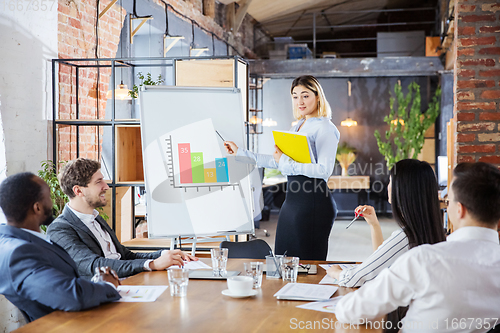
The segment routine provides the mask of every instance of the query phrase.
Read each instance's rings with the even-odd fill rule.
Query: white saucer
[[[228,290],[230,289],[226,289],[221,292],[223,295],[235,298],[244,298],[253,296],[257,295],[258,291],[252,289],[249,294],[243,295],[234,295]]]

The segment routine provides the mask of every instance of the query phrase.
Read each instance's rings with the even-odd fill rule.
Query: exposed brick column
[[[455,84],[455,108],[456,132],[455,143],[457,162],[468,162],[481,161],[500,165],[500,4],[495,0],[455,0],[455,43],[457,57],[454,68]]]
[[[58,5],[58,48],[59,58],[95,58],[96,37],[95,33],[97,1],[75,0],[71,1],[59,0]],[[112,70],[103,68],[99,69],[99,102],[97,102],[97,68],[84,68],[79,70],[79,119],[105,119],[106,95]],[[98,58],[115,58],[122,26],[126,12],[116,3],[99,21],[99,37]],[[60,119],[76,119],[76,70],[62,64],[59,69],[59,90],[58,111]],[[102,128],[81,126],[80,131],[80,156],[99,160],[98,148],[102,143]],[[58,154],[59,160],[68,160],[76,158],[76,128],[72,126],[58,126],[59,149]],[[110,0],[100,1],[100,12],[109,4]],[[96,114],[99,108],[99,115]]]

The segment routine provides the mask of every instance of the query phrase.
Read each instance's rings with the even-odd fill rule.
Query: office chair
[[[271,250],[270,246],[264,240],[258,239],[245,242],[234,242],[224,241],[220,243],[220,248],[228,248],[228,258],[237,258],[260,259],[265,259],[265,256],[268,255]]]

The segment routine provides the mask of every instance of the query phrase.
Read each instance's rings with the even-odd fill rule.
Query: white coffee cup
[[[235,276],[227,278],[227,282],[228,288],[231,293],[232,294],[236,296],[242,296],[250,294],[252,290],[253,286],[253,277],[249,276]]]

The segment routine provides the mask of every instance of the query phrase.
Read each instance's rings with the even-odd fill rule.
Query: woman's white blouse
[[[295,131],[303,124],[299,133],[307,135],[314,161],[311,163],[300,163],[283,154],[277,164],[272,155],[258,154],[239,148],[236,156],[249,158],[256,162],[257,166],[261,167],[278,169],[284,176],[299,175],[303,175],[312,178],[316,178],[323,179],[327,182],[333,171],[335,163],[337,149],[340,137],[339,131],[329,118],[323,117],[312,117],[307,120],[303,119],[290,130]]]
[[[341,272],[338,279],[338,285],[348,287],[357,287],[361,286],[366,282],[374,279],[383,269],[391,266],[396,260],[396,259],[409,250],[408,238],[402,229],[393,232],[390,237],[386,240],[361,264]]]

